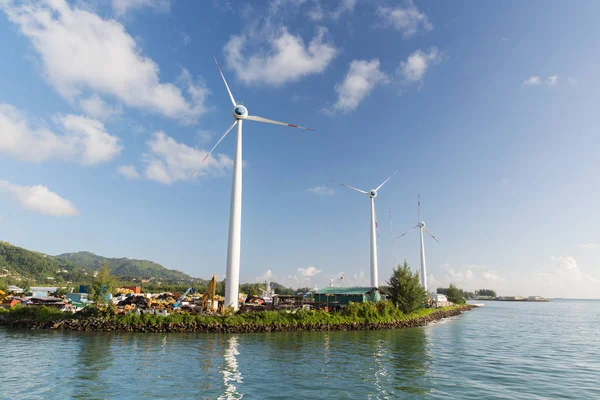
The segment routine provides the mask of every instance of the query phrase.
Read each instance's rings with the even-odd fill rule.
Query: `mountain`
[[[0,271],[1,275],[7,275],[21,278],[34,279],[37,281],[55,281],[60,282],[68,280],[75,281],[85,279],[86,273],[89,272],[84,269],[75,267],[72,263],[67,260],[60,259],[37,252],[32,251],[15,246],[7,242],[0,241]]]
[[[38,283],[82,282],[88,281],[101,266],[108,263],[112,273],[119,277],[139,280],[153,278],[158,281],[179,282],[187,282],[195,279],[180,271],[168,269],[161,265],[147,260],[140,260],[124,258],[108,258],[88,252],[67,253],[56,256],[49,255],[25,249],[0,240],[0,276],[5,275],[34,280]]]
[[[72,263],[77,266],[92,270],[97,270],[106,263],[108,264],[112,274],[122,277],[126,277],[140,279],[147,279],[154,278],[159,280],[176,281],[188,281],[194,278],[178,270],[170,270],[159,264],[152,261],[123,258],[109,258],[97,255],[90,252],[83,251],[81,252],[60,254],[54,258],[64,260]]]

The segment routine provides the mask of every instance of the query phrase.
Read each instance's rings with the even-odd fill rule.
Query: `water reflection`
[[[386,334],[391,355],[390,360],[390,370],[395,374],[393,385],[395,389],[406,393],[422,395],[429,393],[432,387],[431,374],[430,374],[432,358],[427,328],[415,328],[405,330],[401,332],[397,331],[388,331]]]
[[[84,336],[80,336],[80,348],[77,360],[78,369],[75,376],[76,382],[74,398],[90,399],[97,398],[105,398],[111,386],[106,380],[101,378],[101,374],[113,365],[114,358],[111,351],[113,347],[114,337],[112,333],[91,333]]]
[[[381,398],[388,399],[392,398],[389,392],[385,389],[386,383],[385,381],[388,376],[388,373],[386,365],[388,354],[389,342],[383,339],[375,340],[375,347],[373,357],[375,365],[374,384],[378,394],[377,398]]]
[[[218,399],[240,399],[243,397],[243,393],[238,393],[238,387],[242,382],[242,376],[238,368],[238,362],[236,356],[239,356],[238,345],[238,336],[231,336],[227,342],[223,357],[225,362],[223,367],[220,371],[223,377],[223,382],[225,386],[225,392]]]

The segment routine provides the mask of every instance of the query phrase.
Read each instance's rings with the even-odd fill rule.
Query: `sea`
[[[0,398],[5,399],[310,399],[600,399],[600,301],[582,300],[555,300],[548,303],[486,301],[482,307],[422,328],[374,331],[229,334],[91,333],[40,331],[0,328]]]

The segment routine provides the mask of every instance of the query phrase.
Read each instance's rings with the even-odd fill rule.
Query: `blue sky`
[[[369,199],[337,185],[338,181],[364,189],[375,187],[397,169],[397,174],[380,192],[376,202],[380,230],[379,247],[380,280],[387,280],[392,268],[388,210],[392,208],[395,237],[416,223],[416,195],[421,194],[423,219],[442,243],[426,240],[428,272],[431,287],[454,282],[470,290],[488,286],[502,293],[573,297],[598,297],[600,245],[597,172],[599,168],[598,103],[599,28],[595,19],[600,7],[596,1],[578,2],[575,8],[564,2],[434,2],[274,0],[242,5],[232,1],[107,0],[90,2],[53,0],[30,2],[0,0],[0,237],[15,244],[50,254],[87,250],[107,256],[149,259],[200,277],[225,274],[234,135],[227,136],[206,164],[200,161],[231,123],[231,104],[210,54],[217,55],[234,95],[255,115],[315,128],[314,133],[248,121],[244,126],[244,166],[241,281],[258,281],[268,274],[276,281],[292,285],[323,285],[343,272],[346,284],[366,284],[369,273]],[[418,235],[413,232],[395,243],[396,258],[418,268]]]

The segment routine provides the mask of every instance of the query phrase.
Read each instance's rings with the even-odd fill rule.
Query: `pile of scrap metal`
[[[7,308],[11,308],[22,302],[22,299],[13,295],[10,295],[5,292],[1,290],[0,291],[0,307]]]
[[[70,303],[64,299],[56,297],[50,296],[41,296],[39,297],[34,297],[26,298],[22,305],[33,306],[42,306],[42,305],[55,308],[63,309],[67,305]]]

